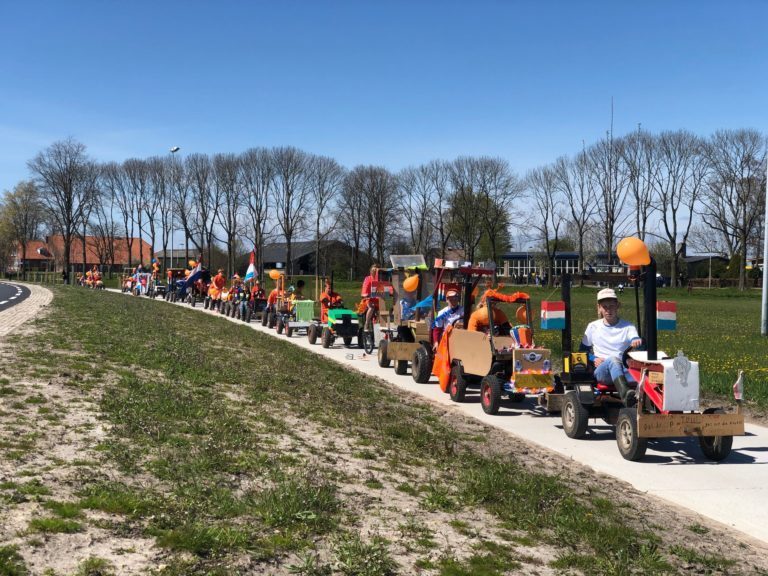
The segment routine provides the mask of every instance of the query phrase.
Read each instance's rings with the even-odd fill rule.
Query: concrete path
[[[34,317],[46,306],[51,302],[53,296],[50,290],[39,285],[16,282],[3,282],[1,283],[5,287],[17,288],[12,292],[20,294],[28,294],[28,296],[22,299],[19,303],[11,305],[0,310],[0,339]],[[15,302],[20,298],[18,297],[12,301]]]
[[[323,349],[320,344],[310,345],[305,335],[295,335],[290,339],[253,322],[252,328],[334,360],[349,368],[378,377],[403,389],[473,417],[487,424],[587,465],[597,471],[624,480],[639,490],[684,507],[742,532],[768,544],[768,428],[747,424],[747,436],[734,438],[733,451],[726,462],[714,463],[704,459],[695,439],[651,440],[644,461],[628,462],[619,454],[612,428],[599,419],[591,421],[590,433],[585,440],[572,440],[563,433],[560,416],[549,416],[537,406],[535,398],[530,397],[523,403],[505,405],[497,416],[486,415],[480,406],[478,394],[468,394],[467,403],[458,404],[451,401],[449,396],[441,391],[434,378],[430,384],[416,384],[410,374],[400,376],[395,374],[393,368],[379,368],[375,354],[369,357],[360,349],[346,349],[338,342],[332,349]],[[196,306],[197,311],[219,315]],[[177,304],[190,309],[189,305]]]

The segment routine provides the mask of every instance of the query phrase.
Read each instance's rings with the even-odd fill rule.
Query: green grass
[[[55,533],[64,533],[68,534],[82,531],[82,525],[72,520],[62,518],[51,517],[47,518],[37,518],[30,521],[28,528],[30,532]]]
[[[25,576],[29,574],[25,564],[16,546],[0,546],[0,576]]]
[[[95,509],[118,515],[121,532],[153,537],[169,554],[163,574],[224,574],[223,564],[246,552],[258,562],[297,552],[303,560],[295,573],[325,574],[327,568],[309,553],[321,541],[331,550],[338,573],[376,576],[395,573],[390,543],[380,538],[363,539],[348,535],[344,527],[356,515],[338,488],[341,482],[352,482],[330,464],[328,469],[306,462],[307,448],[285,417],[306,419],[320,434],[328,430],[350,439],[354,457],[367,465],[395,473],[417,468],[425,480],[407,482],[397,479],[397,489],[416,498],[424,509],[454,513],[482,509],[493,515],[506,529],[562,550],[556,566],[600,574],[623,565],[628,572],[652,571],[666,566],[656,533],[628,525],[626,509],[587,491],[579,494],[557,477],[531,472],[519,465],[513,456],[486,456],[478,431],[462,432],[424,403],[407,403],[386,387],[358,373],[342,370],[334,363],[242,326],[159,302],[94,291],[59,287],[50,313],[34,340],[35,349],[44,348],[60,379],[92,398],[100,398],[99,409],[110,433],[98,448],[106,464],[122,472],[124,480],[109,480],[96,469],[85,475],[77,504],[50,502],[45,505],[60,517],[33,520],[29,529],[45,532],[76,530],[80,509]],[[447,559],[439,568],[447,573],[502,573],[519,567],[519,558],[484,547],[466,562]],[[424,548],[434,545],[426,527],[405,518],[400,530]],[[50,493],[37,481],[7,487],[41,497]],[[385,485],[369,476],[357,481],[377,490]],[[99,357],[99,373],[88,372]],[[12,369],[23,374],[24,362]],[[595,297],[584,290],[583,300]]]

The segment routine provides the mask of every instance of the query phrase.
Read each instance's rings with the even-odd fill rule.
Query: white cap
[[[619,300],[614,290],[610,288],[606,288],[599,291],[597,295],[597,301],[599,302],[606,299],[614,299]]]

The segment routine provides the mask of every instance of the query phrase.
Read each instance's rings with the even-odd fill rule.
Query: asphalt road
[[[320,344],[310,345],[305,335],[295,335],[290,339],[253,322],[250,327],[332,359],[348,367],[383,379],[399,387],[466,414],[495,427],[589,466],[595,470],[626,481],[639,490],[688,509],[733,528],[768,544],[768,428],[746,424],[746,436],[734,437],[732,453],[726,461],[717,464],[702,457],[697,440],[692,438],[651,440],[645,457],[641,462],[630,462],[622,458],[617,447],[612,427],[599,420],[590,420],[590,431],[585,439],[575,440],[569,438],[563,433],[560,415],[549,415],[538,406],[535,397],[528,397],[524,403],[504,405],[499,414],[492,416],[485,414],[480,406],[478,394],[467,394],[467,402],[459,404],[451,401],[449,395],[442,392],[433,377],[430,384],[416,384],[410,375],[396,375],[393,369],[378,367],[376,355],[368,356],[359,349],[346,349],[338,343],[329,349],[323,349]],[[605,488],[608,492],[617,488],[608,484]],[[197,311],[205,312],[200,306]]]
[[[7,309],[19,303],[31,295],[28,288],[18,285],[6,282],[0,282],[0,311]]]

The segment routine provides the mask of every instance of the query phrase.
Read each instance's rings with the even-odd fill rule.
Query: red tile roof
[[[151,245],[134,237],[131,252],[131,261],[134,265],[139,263],[140,253],[140,245],[143,246],[143,254],[142,264],[149,264],[153,256],[153,251]],[[114,261],[116,265],[128,265],[128,248],[125,238],[117,238],[114,242],[114,250],[115,256]],[[86,235],[86,264],[99,264],[99,259],[96,238]],[[74,265],[83,263],[83,246],[81,238],[73,238],[70,247],[70,263]],[[47,246],[51,253],[60,261],[63,257],[63,237],[59,235],[47,237]]]

